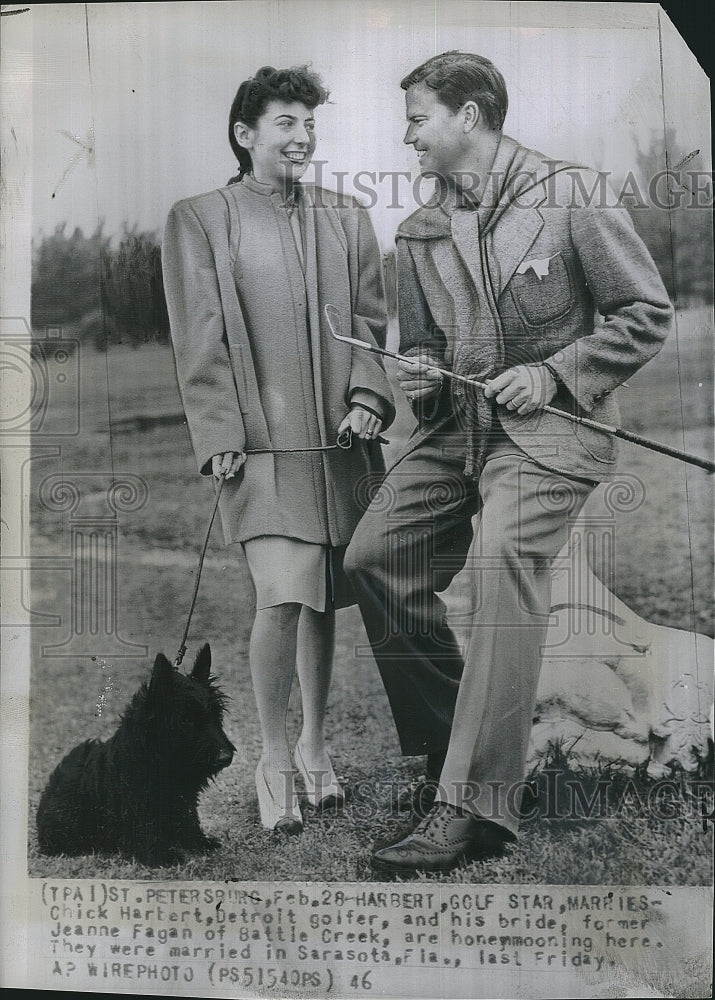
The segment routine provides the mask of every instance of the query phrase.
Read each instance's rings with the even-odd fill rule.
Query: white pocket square
[[[522,262],[516,269],[516,274],[524,274],[531,268],[539,280],[548,275],[549,271],[549,265],[551,257],[534,259]]]

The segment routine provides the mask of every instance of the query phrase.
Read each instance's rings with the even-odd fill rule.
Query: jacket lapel
[[[516,270],[525,258],[544,226],[544,219],[537,208],[517,206],[512,207],[504,213],[499,222],[486,238],[486,249],[490,261],[497,262],[498,266],[491,269],[494,276],[498,276],[499,287],[495,291],[498,297],[511,279]]]
[[[544,226],[544,220],[537,208],[512,206],[500,216],[498,224],[491,228],[483,238],[494,295],[497,300],[519,265],[525,258]],[[475,285],[483,281],[479,255],[479,234],[475,219],[469,219],[474,213],[458,211],[452,215],[452,239]]]
[[[495,295],[499,296],[530,249],[544,225],[543,217],[533,203],[544,200],[538,187],[531,191],[527,202],[519,201],[519,192],[533,183],[543,172],[543,163],[529,151],[504,134],[501,139],[489,172],[478,211],[481,234],[484,242]]]

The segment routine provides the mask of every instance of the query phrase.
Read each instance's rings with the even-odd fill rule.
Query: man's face
[[[271,185],[278,190],[282,189],[286,182],[297,180],[304,174],[314,153],[316,143],[314,113],[302,103],[274,100],[269,102],[255,127],[248,129],[248,137],[242,137],[237,130],[237,140],[250,150],[254,177],[259,181]]]
[[[437,98],[437,93],[422,83],[418,83],[409,88],[406,94],[406,115],[408,126],[404,139],[405,144],[412,145],[419,159],[420,170],[423,175],[439,175],[447,179],[463,168],[467,146],[461,113],[453,112]]]

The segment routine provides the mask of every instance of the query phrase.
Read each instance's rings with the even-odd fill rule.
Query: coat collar
[[[305,193],[305,189],[300,183],[296,182],[293,186],[292,190],[286,198],[283,193],[275,188],[271,185],[259,181],[249,174],[245,175],[240,183],[249,190],[255,193],[269,198],[274,204],[283,206],[292,211],[298,201]]]
[[[281,198],[281,194],[271,185],[259,181],[250,174],[245,174],[240,183],[246,188],[258,194],[266,196],[276,195]]]

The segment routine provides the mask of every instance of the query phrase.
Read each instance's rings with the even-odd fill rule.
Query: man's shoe
[[[505,844],[513,836],[494,824],[460,812],[455,806],[438,802],[412,833],[394,845],[378,850],[370,860],[374,872],[385,874],[412,874],[418,871],[447,872],[472,860],[502,855]]]
[[[415,825],[429,813],[434,804],[439,787],[438,782],[430,780],[423,775],[418,779],[413,781],[407,786],[401,789],[393,798],[393,807],[400,812],[410,812]]]

